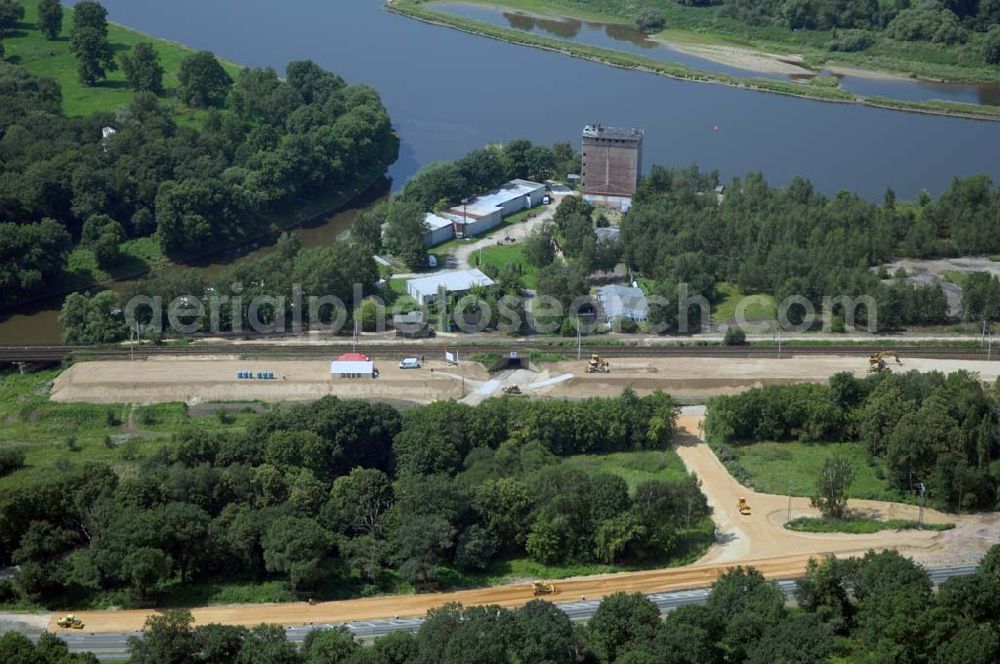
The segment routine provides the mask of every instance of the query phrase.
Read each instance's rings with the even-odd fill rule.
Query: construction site
[[[54,381],[50,398],[58,402],[115,403],[152,403],[181,402],[189,404],[224,401],[306,401],[328,396],[420,403],[444,399],[464,400],[472,405],[515,386],[522,394],[539,397],[576,399],[597,396],[616,396],[627,386],[641,394],[661,389],[684,403],[698,403],[714,395],[730,394],[765,385],[826,381],[833,374],[845,371],[861,377],[876,367],[948,373],[961,370],[978,373],[983,381],[994,382],[1000,374],[1000,363],[978,360],[891,356],[872,358],[863,353],[831,355],[786,353],[785,357],[756,357],[698,356],[655,356],[651,350],[649,356],[606,357],[599,355],[552,362],[518,362],[518,366],[491,373],[479,362],[462,359],[457,363],[445,361],[443,355],[427,356],[419,369],[400,369],[400,357],[372,362],[379,375],[348,378],[331,375],[329,359],[290,359],[284,353],[270,360],[255,359],[248,361],[235,354],[155,355],[133,361],[120,360],[78,361]],[[272,379],[238,379],[240,371],[271,373]]]

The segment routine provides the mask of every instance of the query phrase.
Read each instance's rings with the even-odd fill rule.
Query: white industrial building
[[[647,321],[649,314],[649,307],[647,298],[640,288],[617,285],[608,285],[597,288],[597,297],[604,312],[605,319],[609,325],[617,318],[627,318],[637,323]]]
[[[464,294],[475,286],[482,286],[486,287],[494,285],[494,281],[477,268],[466,270],[435,273],[425,277],[408,280],[406,284],[407,293],[418,303],[422,305],[428,304],[436,298],[441,287],[449,294]]]
[[[429,247],[438,245],[455,237],[454,223],[453,219],[437,215],[433,213],[427,213],[425,217],[424,222],[427,228],[423,236],[424,244]]]
[[[540,205],[545,194],[545,185],[521,179],[516,179],[506,183],[495,191],[473,198],[465,204],[451,208],[448,213],[455,221],[455,232],[457,237],[468,237],[481,234],[499,225],[504,217],[519,211]]]
[[[374,367],[374,363],[368,356],[358,353],[347,353],[340,356],[330,364],[330,372],[332,376],[343,378],[375,378],[377,373]]]

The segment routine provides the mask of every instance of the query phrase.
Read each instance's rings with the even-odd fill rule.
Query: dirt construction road
[[[782,510],[787,510],[787,498],[757,493],[743,488],[729,475],[699,435],[703,414],[696,409],[686,409],[680,420],[677,449],[688,469],[698,474],[713,508],[720,540],[698,564],[677,568],[576,578],[558,581],[556,594],[545,597],[555,602],[570,602],[582,598],[595,599],[618,591],[649,592],[705,587],[733,564],[752,564],[770,579],[791,578],[802,574],[810,556],[827,553],[848,554],[875,548],[896,548],[922,562],[940,564],[977,561],[988,546],[1000,539],[999,515],[962,517],[927,511],[927,520],[956,522],[960,527],[947,532],[907,531],[858,536],[852,535],[794,533],[783,528]],[[197,624],[213,622],[250,625],[268,622],[286,625],[318,624],[424,615],[428,609],[453,601],[468,605],[495,604],[507,607],[519,606],[534,598],[529,583],[443,593],[383,597],[319,603],[217,606],[192,610]],[[105,611],[78,613],[90,632],[119,632],[140,629],[151,611]],[[893,516],[913,517],[912,507],[872,501],[851,501],[851,507],[862,507]],[[746,496],[754,510],[753,516],[743,517],[734,510],[738,496]],[[792,516],[815,512],[801,499],[793,499]]]

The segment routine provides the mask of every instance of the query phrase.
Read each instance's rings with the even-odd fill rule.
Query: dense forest
[[[643,181],[620,228],[626,263],[637,272],[656,281],[654,290],[676,303],[678,284],[687,283],[690,293],[716,301],[716,282],[731,281],[749,293],[772,293],[779,301],[794,294],[806,297],[819,313],[825,296],[871,296],[877,305],[877,330],[895,330],[905,324],[940,323],[947,319],[947,302],[939,287],[914,285],[869,269],[900,256],[919,258],[995,253],[999,251],[1000,190],[984,175],[957,180],[936,200],[924,194],[915,205],[898,205],[890,189],[880,205],[843,191],[831,199],[814,191],[810,181],[796,177],[784,188],[771,187],[759,173],[728,183],[721,204],[712,193],[719,182],[717,173],[701,173],[697,168],[669,169],[656,166]],[[676,306],[652,309],[650,319],[676,327]],[[871,313],[863,306],[857,309],[856,325],[865,326]],[[795,305],[788,313],[793,324],[802,319],[802,307]],[[982,306],[965,311],[970,320],[982,320]],[[696,328],[701,313],[693,306],[690,321]],[[843,325],[843,309],[832,312]]]
[[[1,307],[47,292],[66,270],[68,253],[75,245],[91,249],[100,267],[110,269],[121,263],[121,244],[132,238],[153,237],[167,257],[184,257],[260,235],[270,229],[274,213],[324,193],[354,191],[382,173],[396,158],[398,141],[391,131],[390,119],[375,89],[348,83],[308,61],[289,63],[283,80],[272,69],[245,69],[234,82],[210,52],[192,54],[180,66],[178,100],[199,113],[197,122],[179,122],[172,101],[163,102],[162,68],[150,46],[141,43],[120,59],[134,93],[131,103],[115,112],[73,118],[62,115],[60,86],[0,60],[0,300]],[[81,68],[118,66],[99,54],[107,50],[105,11],[95,2],[76,5],[96,12],[94,27],[79,28],[73,33]],[[85,61],[90,48],[97,50],[97,63]]]
[[[720,458],[731,463],[735,457],[725,447],[763,441],[788,441],[817,442],[854,441],[864,446],[871,458],[885,464],[891,484],[907,495],[915,495],[921,482],[926,486],[929,503],[946,510],[1000,509],[1000,393],[997,386],[985,387],[977,376],[963,371],[950,374],[912,372],[902,373],[878,373],[859,379],[845,372],[834,375],[826,385],[771,386],[711,399],[705,424],[705,435],[716,448]]]
[[[641,482],[632,493],[621,476],[563,465],[560,459],[574,454],[668,449],[678,410],[672,398],[660,392],[641,398],[628,391],[617,398],[570,402],[496,398],[474,407],[446,401],[398,412],[385,405],[332,398],[259,415],[243,432],[215,435],[189,425],[177,431],[171,444],[125,471],[114,462],[74,464],[0,487],[0,564],[21,566],[15,583],[0,581],[3,602],[18,598],[47,605],[88,603],[141,604],[154,600],[162,584],[210,582],[214,579],[281,580],[291,592],[328,597],[450,585],[499,559],[526,557],[543,564],[662,563],[685,550],[688,533],[703,533],[708,507],[695,478]],[[17,472],[17,459],[11,459],[6,472]]]
[[[538,599],[512,610],[494,606],[472,607],[450,604],[430,611],[416,633],[396,632],[363,646],[346,627],[311,630],[301,648],[288,642],[281,625],[263,625],[252,628],[214,624],[194,626],[189,612],[171,610],[149,619],[141,636],[129,640],[130,661],[134,664],[250,664],[814,664],[821,662],[892,662],[900,664],[994,664],[1000,655],[1000,546],[992,547],[973,574],[947,579],[935,591],[926,570],[893,551],[871,552],[860,558],[812,560],[806,575],[795,583],[796,609],[787,609],[782,591],[752,567],[733,567],[715,582],[704,604],[686,604],[661,617],[660,609],[644,595],[617,593],[604,598],[587,624],[574,624],[559,607]],[[96,663],[92,655],[68,655],[64,643],[46,633],[36,647],[22,634],[11,632],[0,638],[0,660],[41,664]]]

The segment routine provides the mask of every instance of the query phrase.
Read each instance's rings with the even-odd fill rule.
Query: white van
[[[404,358],[399,364],[399,369],[417,369],[421,368],[421,364],[419,358],[413,357],[409,358]]]

